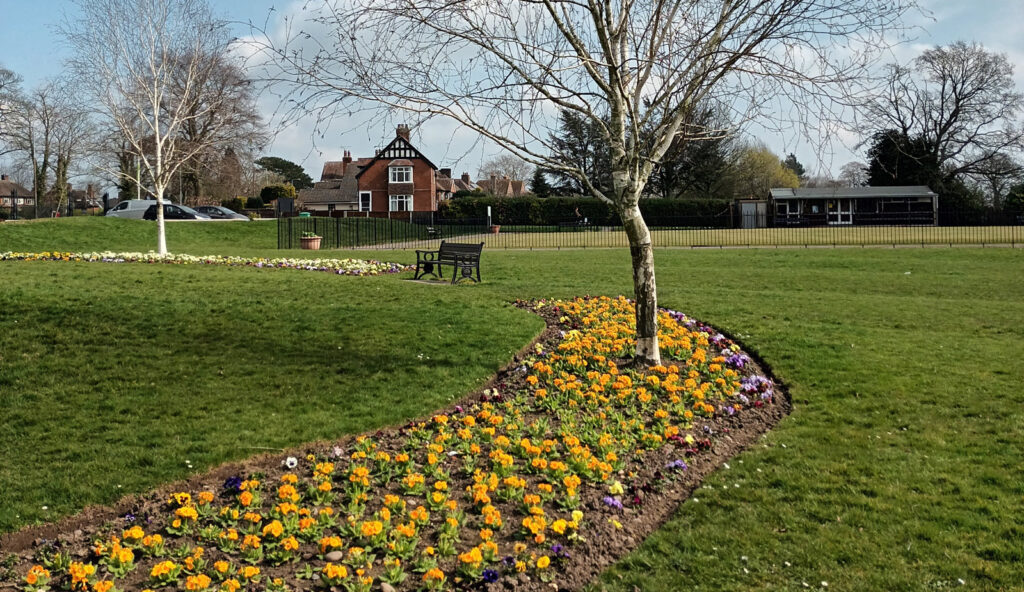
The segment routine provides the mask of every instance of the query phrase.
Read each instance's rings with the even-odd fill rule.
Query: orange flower
[[[381,522],[377,521],[366,521],[361,524],[360,528],[361,532],[364,537],[374,537],[382,532],[383,526]]]
[[[263,528],[262,533],[264,537],[270,536],[276,538],[280,537],[284,533],[284,528],[282,524],[278,520],[274,520]]]
[[[211,579],[204,574],[193,575],[186,578],[185,587],[187,591],[198,591],[203,590],[209,587],[211,583]]]
[[[252,493],[247,490],[241,493],[239,497],[239,503],[244,507],[248,507],[252,503],[254,498]]]
[[[424,574],[423,578],[422,578],[424,582],[436,582],[440,583],[445,581],[445,575],[440,569],[436,568],[432,568]]]
[[[30,569],[25,578],[26,583],[31,586],[35,586],[42,581],[47,581],[50,577],[50,572],[40,565],[33,565]]]

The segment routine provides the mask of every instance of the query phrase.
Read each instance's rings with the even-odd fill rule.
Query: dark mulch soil
[[[771,375],[769,366],[753,352],[743,349],[756,363],[750,371],[774,378],[774,401],[761,407],[750,406],[736,415],[695,421],[698,440],[692,447],[684,443],[670,443],[643,456],[642,463],[630,466],[631,474],[618,477],[627,488],[622,510],[610,508],[602,500],[607,495],[605,487],[583,487],[581,497],[585,521],[578,534],[586,541],[569,547],[570,558],[558,562],[555,583],[544,583],[527,575],[511,573],[484,588],[489,591],[579,590],[632,549],[667,520],[713,470],[748,447],[790,412],[791,405],[785,385]],[[147,520],[159,521],[168,514],[166,502],[171,492],[219,491],[227,477],[262,474],[264,482],[274,484],[283,472],[282,459],[288,456],[303,457],[310,452],[324,458],[336,445],[348,449],[354,437],[350,435],[336,442],[317,443],[224,465],[182,481],[172,483],[143,495],[129,496],[110,506],[93,506],[57,522],[25,528],[0,536],[0,556],[16,555],[17,564],[8,574],[17,578],[0,581],[0,589],[16,589],[39,547],[67,549],[77,561],[90,556],[92,541],[129,526],[124,517],[129,514],[149,532]],[[524,386],[523,373],[516,370],[540,342],[546,350],[561,339],[555,313],[546,314],[547,328],[485,386],[444,411],[455,415],[457,405],[468,406],[485,398],[484,389],[496,389],[501,393],[515,392]],[[293,590],[310,589],[312,582],[295,578],[296,565],[275,567],[260,566],[265,576],[282,577]],[[140,560],[136,569],[118,585],[127,592],[147,587],[149,569],[156,560]],[[374,435],[382,450],[397,450],[407,424],[380,431]],[[503,550],[512,547],[514,527],[497,532],[495,540]],[[313,545],[302,545],[303,561],[319,569],[325,562],[314,557]],[[450,482],[453,491],[460,491],[472,481],[453,470]],[[495,503],[504,517],[517,515],[511,505]],[[206,558],[211,562],[224,557],[216,548],[207,548]],[[666,464],[683,459],[689,468],[685,470],[667,469]],[[411,574],[406,584],[419,585],[419,574]],[[450,574],[454,558],[439,566]],[[168,545],[176,545],[179,540],[168,538]],[[523,308],[534,310],[533,306],[522,303]]]

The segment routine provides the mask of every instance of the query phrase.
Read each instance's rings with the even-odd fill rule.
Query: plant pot
[[[319,250],[320,248],[322,237],[300,237],[300,243],[301,249],[308,250]]]
[[[500,225],[491,225],[490,228],[490,233],[493,234],[498,234],[500,230]]]

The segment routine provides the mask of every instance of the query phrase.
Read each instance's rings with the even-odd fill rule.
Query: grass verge
[[[795,412],[755,447],[715,474],[674,519],[593,585],[611,590],[730,590],[827,588],[833,590],[931,590],[955,587],[961,578],[969,589],[1015,589],[1024,578],[1024,534],[1016,517],[1024,511],[1024,483],[1018,467],[1024,452],[1024,365],[1019,346],[1024,336],[1024,253],[1010,249],[860,250],[656,252],[660,301],[734,333],[762,355],[791,387]],[[250,446],[277,446],[387,423],[456,396],[487,375],[540,326],[503,305],[512,298],[630,293],[629,256],[625,251],[484,252],[481,286],[427,286],[390,278],[338,278],[298,272],[20,263],[0,267],[0,328],[5,426],[13,408],[21,409],[14,434],[1,441],[5,490],[0,516],[21,516],[3,529],[46,515],[38,509],[56,488],[74,491],[61,511],[187,474],[186,458],[197,468],[248,454]],[[447,377],[411,358],[431,347],[480,356],[478,365],[464,368],[453,355]],[[310,381],[343,366],[357,378],[325,400]],[[141,459],[119,464],[117,453],[131,454],[141,436],[159,470],[140,471]],[[346,352],[376,352],[350,363],[347,355],[316,363],[348,339]],[[406,251],[360,254],[408,263],[414,256]],[[135,479],[116,490],[111,479],[123,474]],[[242,386],[224,388],[220,368]],[[239,321],[222,320],[249,306]],[[122,320],[124,307],[137,309],[129,321]],[[100,364],[103,371],[82,370],[80,364]],[[155,385],[179,385],[159,396]],[[137,423],[152,416],[148,434]],[[216,446],[200,440],[218,432]],[[396,393],[391,380],[405,380]]]

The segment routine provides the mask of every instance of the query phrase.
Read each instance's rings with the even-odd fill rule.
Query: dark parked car
[[[186,206],[175,204],[164,204],[164,220],[210,220],[209,217],[194,210]],[[156,220],[157,214],[156,206],[155,204],[148,207],[143,216],[143,220]]]
[[[225,207],[219,206],[199,206],[195,208],[196,211],[208,216],[211,220],[240,220],[249,221],[248,217],[242,214],[237,213]]]

